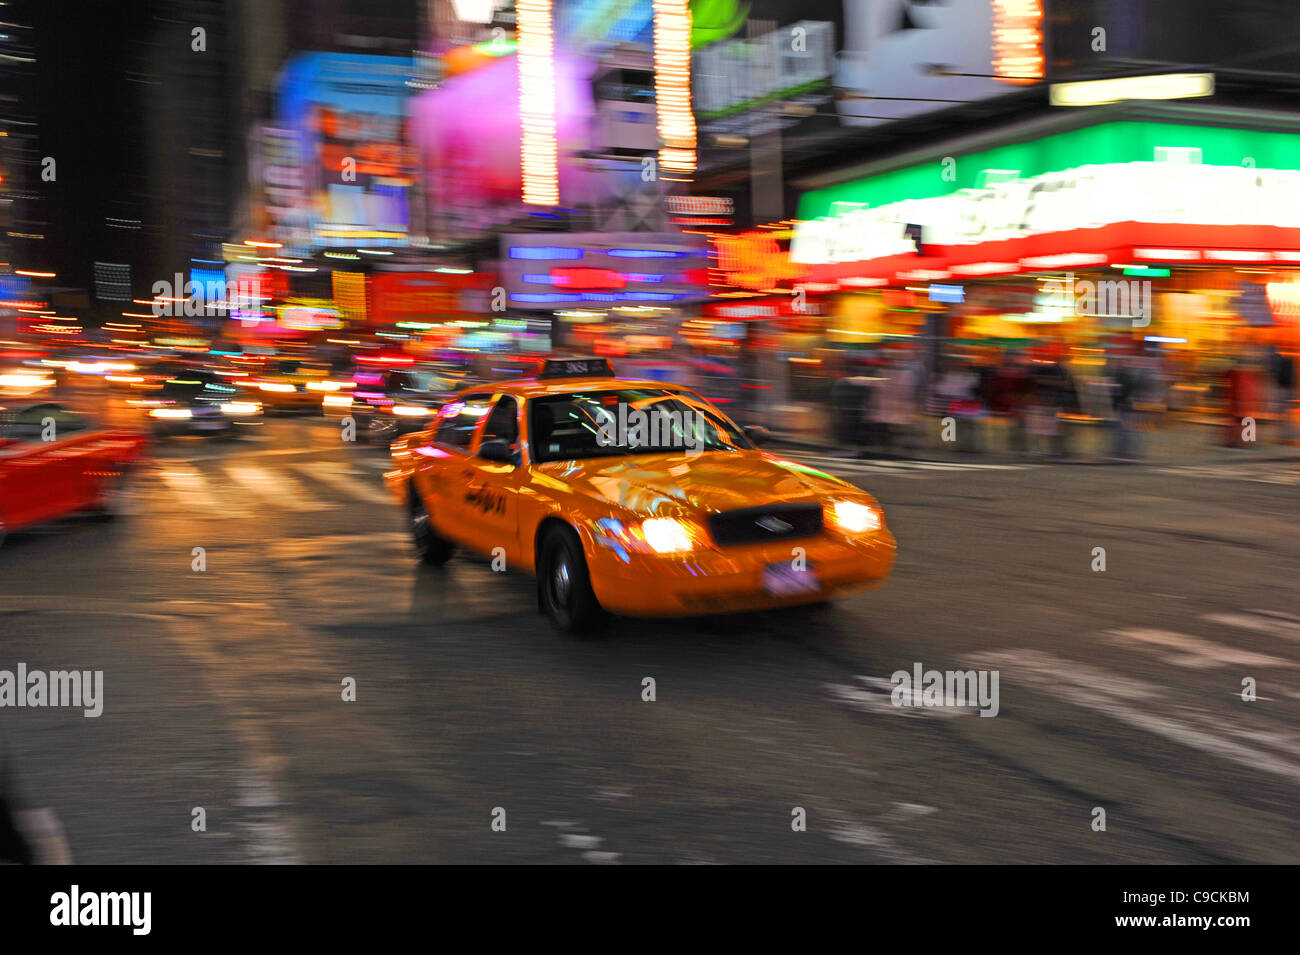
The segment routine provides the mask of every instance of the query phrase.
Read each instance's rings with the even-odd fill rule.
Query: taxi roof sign
[[[614,373],[612,366],[608,359],[595,357],[545,358],[537,375],[537,380],[564,378],[595,377],[613,377]]]

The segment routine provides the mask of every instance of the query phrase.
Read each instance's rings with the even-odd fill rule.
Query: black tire
[[[547,532],[542,541],[537,566],[538,591],[540,608],[557,630],[570,634],[586,634],[595,631],[607,618],[592,589],[588,568],[578,537],[571,529],[558,527]]]
[[[427,509],[420,494],[411,486],[409,512],[412,538],[418,557],[423,563],[431,565],[443,565],[453,556],[455,548],[453,544],[437,534],[429,520]]]

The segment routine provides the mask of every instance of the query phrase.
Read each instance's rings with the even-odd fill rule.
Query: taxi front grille
[[[721,546],[802,538],[815,535],[823,529],[822,505],[815,503],[787,503],[766,505],[716,513],[709,516],[708,525],[714,541]]]

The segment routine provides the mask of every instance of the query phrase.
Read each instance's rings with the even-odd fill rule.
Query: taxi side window
[[[493,439],[502,440],[513,447],[519,440],[518,406],[514,397],[504,394],[498,400],[486,422],[481,440],[485,441]]]
[[[468,449],[478,423],[488,411],[490,406],[489,396],[473,395],[468,397],[441,420],[436,435],[436,444],[456,449]]]

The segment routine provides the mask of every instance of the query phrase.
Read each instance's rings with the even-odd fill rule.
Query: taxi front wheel
[[[558,528],[549,532],[543,541],[538,562],[538,582],[540,607],[556,628],[565,633],[578,634],[593,632],[606,617],[592,589],[586,561],[576,535],[571,530]]]

